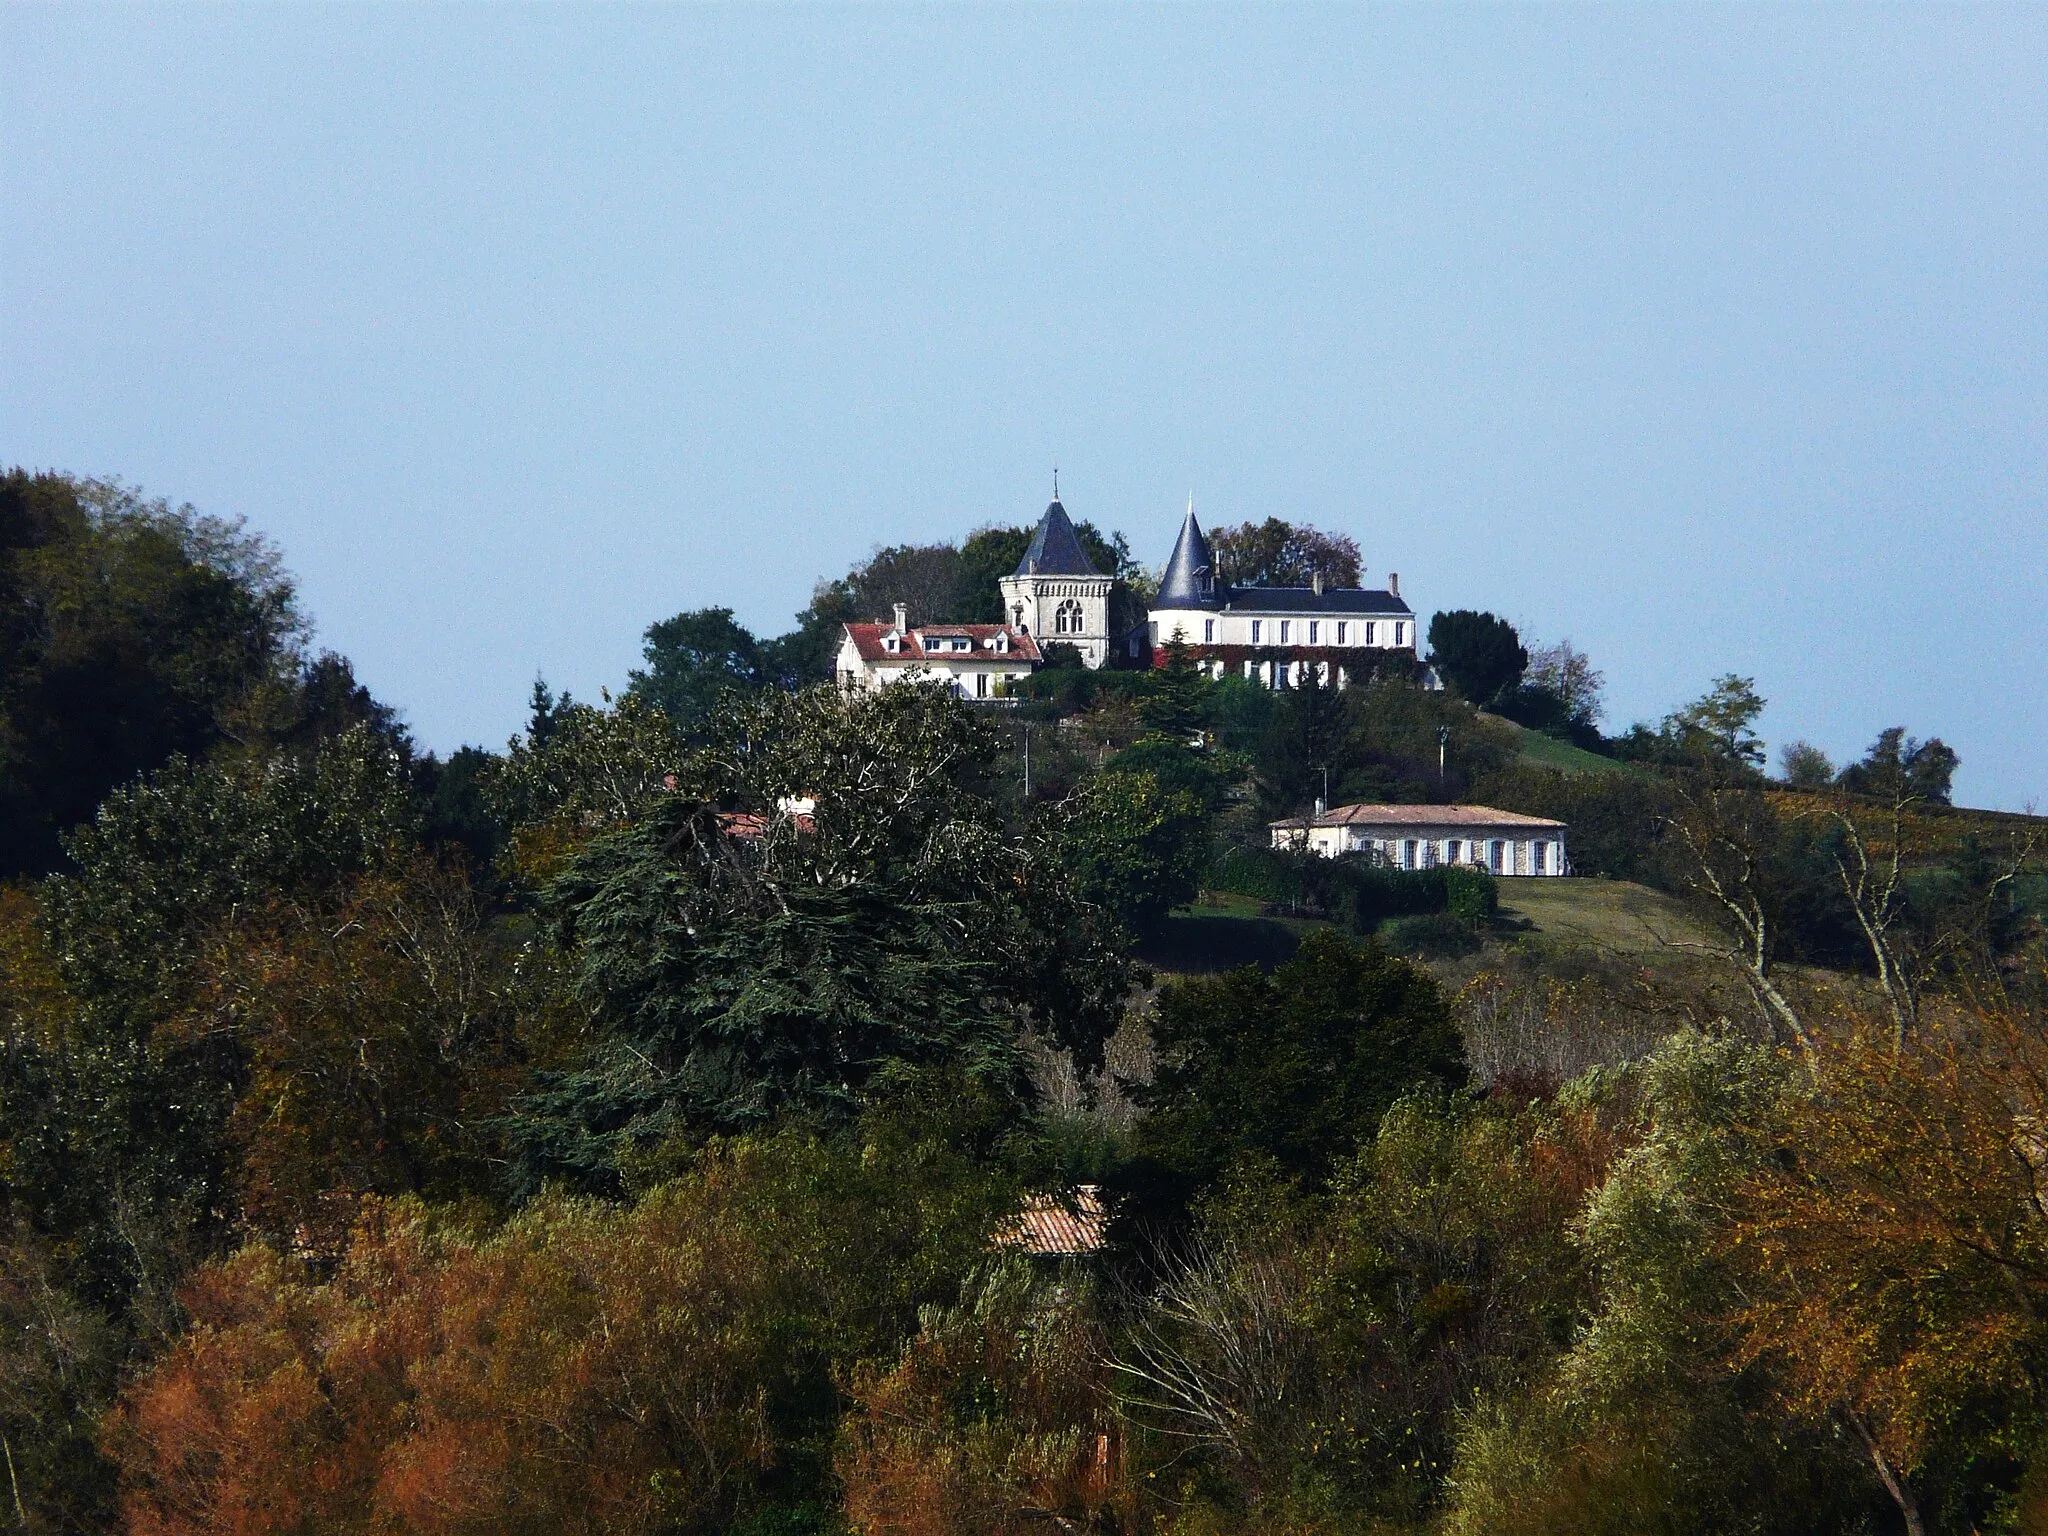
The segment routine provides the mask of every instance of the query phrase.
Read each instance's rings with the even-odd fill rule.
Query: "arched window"
[[[1055,613],[1055,632],[1061,634],[1079,634],[1083,628],[1082,610],[1080,604],[1071,598],[1060,604]]]

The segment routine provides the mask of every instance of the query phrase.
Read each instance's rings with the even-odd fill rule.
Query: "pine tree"
[[[1154,691],[1140,702],[1139,714],[1150,732],[1185,743],[1191,741],[1202,727],[1205,715],[1206,683],[1181,632],[1177,629],[1164,646],[1164,665],[1154,673]]]

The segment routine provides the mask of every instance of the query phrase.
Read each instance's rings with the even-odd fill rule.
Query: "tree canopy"
[[[648,667],[630,673],[630,689],[659,708],[674,727],[688,732],[702,723],[728,691],[751,691],[769,681],[758,640],[735,620],[731,609],[711,608],[684,612],[647,627],[643,652]]]
[[[117,484],[16,470],[0,476],[0,877],[56,868],[61,833],[87,819],[109,791],[177,755],[201,757],[223,742],[261,737],[291,723],[304,632],[292,586],[269,545],[234,525],[145,498]]]
[[[789,1109],[849,1114],[875,1076],[902,1066],[947,1066],[1008,1095],[1018,1091],[1017,1028],[1028,1018],[1048,1037],[1096,1055],[1124,985],[1050,850],[1005,830],[989,779],[998,742],[991,728],[941,688],[903,685],[869,695],[819,691],[728,698],[708,724],[705,744],[632,819],[579,850],[543,895],[576,966],[574,986],[601,1029],[588,1061],[529,1095],[517,1133],[534,1178],[566,1173],[604,1188],[632,1145],[760,1125]]]
[[[1512,625],[1490,613],[1454,609],[1434,615],[1428,628],[1429,658],[1442,680],[1474,705],[1484,707],[1519,684],[1530,659]]]
[[[1401,1095],[1425,1080],[1457,1088],[1465,1076],[1462,1049],[1440,991],[1427,972],[1325,929],[1307,936],[1294,958],[1268,974],[1250,966],[1216,978],[1183,980],[1161,994],[1155,1032],[1162,1065],[1142,1096],[1150,1112],[1140,1126],[1139,1146],[1186,1188],[1212,1180],[1234,1165],[1262,1164],[1315,1183],[1372,1136],[1381,1114]]]
[[[1231,525],[1211,530],[1208,536],[1219,580],[1227,585],[1308,587],[1317,576],[1332,587],[1357,587],[1361,580],[1360,550],[1348,535],[1335,534],[1269,517],[1262,522]]]
[[[1838,778],[1842,788],[1889,799],[1909,797],[1935,804],[1950,803],[1953,776],[1961,758],[1938,737],[1922,742],[1908,735],[1901,725],[1884,729],[1863,759],[1845,768]]]

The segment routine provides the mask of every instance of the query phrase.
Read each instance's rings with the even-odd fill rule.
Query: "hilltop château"
[[[1113,636],[1109,628],[1114,576],[1096,569],[1056,491],[1015,570],[998,581],[1008,622],[996,625],[912,624],[904,605],[896,604],[894,620],[845,624],[836,670],[842,686],[870,688],[913,675],[947,682],[966,698],[995,698],[1043,662],[1043,645],[1071,644],[1086,667],[1157,665],[1167,644],[1178,635],[1210,677],[1241,676],[1274,688],[1298,686],[1310,676],[1339,688],[1399,657],[1418,669],[1416,620],[1391,574],[1385,589],[1325,587],[1319,577],[1308,587],[1235,587],[1218,581],[1211,547],[1189,508],[1146,622]]]
[[[1233,587],[1217,581],[1213,553],[1190,507],[1150,611],[1145,638],[1155,655],[1177,635],[1211,676],[1240,675],[1274,687],[1298,685],[1311,670],[1326,684],[1343,687],[1357,674],[1394,653],[1417,654],[1416,622],[1410,607],[1400,598],[1398,576],[1390,575],[1385,590],[1325,587],[1319,577],[1308,587]]]

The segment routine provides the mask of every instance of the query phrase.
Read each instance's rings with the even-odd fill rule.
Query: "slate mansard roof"
[[[1013,575],[1065,575],[1091,577],[1100,575],[1079,540],[1076,532],[1061,502],[1056,497],[1049,505]]]
[[[1216,582],[1213,552],[1193,513],[1189,510],[1163,576],[1159,593],[1151,606],[1156,610],[1245,611],[1255,613],[1365,614],[1400,618],[1413,614],[1407,603],[1392,591],[1357,588],[1270,587],[1233,587]]]
[[[1225,600],[1215,606],[1221,611],[1238,610],[1255,613],[1330,613],[1398,617],[1408,616],[1413,613],[1404,600],[1387,591],[1355,588],[1326,588],[1319,593],[1310,588],[1248,587],[1225,589]]]

